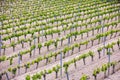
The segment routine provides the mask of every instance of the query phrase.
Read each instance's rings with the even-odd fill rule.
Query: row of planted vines
[[[1,0],[0,13],[0,80],[101,80],[105,80],[109,77],[116,74],[116,72],[120,72],[120,4],[118,0]],[[115,80],[119,80],[119,76],[113,79]]]

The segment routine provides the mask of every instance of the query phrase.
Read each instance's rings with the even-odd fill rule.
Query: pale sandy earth
[[[97,44],[98,43],[97,39],[95,42],[94,40],[94,46],[91,47],[91,43],[88,44],[88,48],[86,50],[85,46],[82,46],[81,51],[82,52],[78,52],[78,50],[79,49],[75,48],[74,53],[73,55],[70,55],[71,51],[67,54],[65,59],[63,59],[63,62],[67,61],[83,53],[85,53],[89,51],[90,50],[95,51],[94,61],[92,63],[91,61],[91,57],[87,58],[86,59],[86,63],[85,67],[82,60],[79,61],[77,65],[77,69],[74,68],[74,65],[70,65],[69,70],[68,69],[70,80],[79,80],[80,76],[81,78],[82,73],[86,74],[90,76],[90,79],[88,80],[94,80],[92,75],[91,75],[93,71],[95,68],[100,66],[104,63],[106,63],[108,62],[108,58],[107,56],[102,54],[101,59],[98,59],[97,48],[103,45],[103,43]],[[35,70],[36,64],[32,65],[28,70],[26,74],[25,71],[25,69],[23,68],[21,68],[20,74],[19,76],[17,71],[16,77],[11,80],[24,80],[26,75],[28,74],[32,75],[37,72],[41,72],[39,71],[46,69],[50,69],[54,66],[60,63],[59,58],[60,60],[60,55],[58,55],[56,63],[53,56],[52,61],[46,65],[45,64],[45,60],[40,62],[39,64],[39,68]],[[64,40],[63,44],[65,45],[61,46],[59,41],[57,51],[53,45],[50,46],[50,51],[48,52],[46,47],[43,47],[41,50],[41,56],[45,56],[44,55],[49,53],[50,52],[54,52],[62,50],[67,44],[68,41],[66,40]],[[15,54],[18,54],[19,51],[28,49],[30,47],[29,44],[30,43],[25,43],[25,48],[22,49],[21,46],[21,44],[16,46],[15,52],[12,51],[12,48],[10,48],[6,50],[6,54],[7,56],[11,56]],[[0,71],[4,71],[10,67],[15,67],[18,63],[18,57],[16,57],[15,59],[14,57],[13,64],[11,65],[9,65],[9,61],[5,61],[0,63]],[[32,58],[29,58],[29,54],[27,54],[23,55],[23,60],[21,61],[21,65],[22,65],[35,59],[39,56],[38,51],[38,49],[35,49],[35,55],[32,55]],[[116,44],[114,48],[115,50],[115,51],[111,57],[111,61],[116,61],[120,60],[120,51],[117,46]],[[77,40],[71,43],[70,45],[77,43],[81,41],[86,41],[84,40],[90,39],[95,36],[96,35],[98,34],[96,30],[95,32],[95,35],[93,36],[91,32],[89,32],[89,37],[86,36],[86,34],[84,34],[84,38],[83,39],[79,38],[82,36],[78,36]],[[60,78],[60,74],[59,72],[59,77],[56,79],[55,78],[55,73],[53,73],[49,75],[47,75],[47,79],[45,80],[68,80],[66,78],[66,76],[64,72],[64,68],[63,70],[63,74],[62,78]],[[119,75],[120,73],[120,69],[118,72],[117,69],[119,69],[120,68],[120,64],[119,63],[116,67],[116,72],[117,71],[115,74],[109,76],[110,79],[104,79],[107,80],[118,80],[120,79]],[[116,37],[111,39],[108,36],[107,39],[106,44],[109,43],[117,41],[120,37],[120,33],[118,33]],[[101,73],[97,76],[99,76],[98,80],[103,80],[103,73]],[[60,38],[64,36],[64,32],[61,32]],[[59,36],[56,34],[54,34],[54,39],[55,39]],[[9,76],[11,79],[13,75],[10,73],[9,72]],[[49,35],[47,40],[53,39]],[[69,33],[71,32],[68,30],[67,30],[65,35]],[[117,29],[120,29],[120,24],[118,24]],[[3,80],[6,80],[6,76],[3,76]],[[5,42],[5,43],[9,44],[9,40]],[[42,43],[43,45],[45,41],[46,42],[44,37],[44,41]],[[63,27],[61,26],[58,28],[60,29]],[[27,35],[27,38],[31,36],[29,35]],[[91,26],[95,26],[93,25],[89,25],[89,27]],[[24,38],[24,36],[21,36],[21,38]],[[83,26],[82,30],[85,29]],[[80,29],[81,28],[78,28],[78,32]],[[108,31],[106,30],[106,28],[104,32]],[[116,19],[111,20],[113,21]],[[107,23],[107,20],[106,22],[103,23]],[[95,18],[92,19],[95,20]],[[18,40],[16,39],[15,39],[16,41]],[[42,39],[41,37],[40,40]],[[37,45],[37,40],[36,43]],[[115,14],[114,12],[113,14]],[[82,15],[81,17],[83,17]],[[109,30],[111,30],[110,28]],[[98,32],[100,33],[102,32]],[[32,44],[34,44],[33,42]],[[41,79],[43,80],[43,78]],[[37,36],[37,33],[36,34]],[[74,37],[73,38],[74,40]]]
[[[104,56],[102,55],[102,57],[101,60],[98,59],[98,54],[95,55],[95,62],[91,62],[91,58],[89,57],[89,59],[85,59],[88,60],[86,61],[87,65],[89,64],[89,67],[88,66],[83,66],[83,61],[81,60],[79,64],[76,65],[81,67],[79,67],[80,68],[80,72],[82,72],[83,74],[84,70],[83,71],[81,71],[81,69],[83,69],[85,67],[87,70],[84,71],[88,71],[88,70],[91,70],[92,71],[91,69],[89,68],[92,65],[95,63],[96,65],[95,66],[98,66],[98,64],[101,65],[102,63],[105,63],[105,60],[107,62],[107,56]],[[96,50],[98,46],[102,46],[102,44],[96,46],[94,46],[92,48],[80,52],[80,53],[75,54],[67,58],[65,58],[65,61],[68,61],[69,59],[74,58],[75,56],[80,55],[80,53],[85,53],[85,52],[88,52],[89,50],[92,50],[95,51],[97,54]],[[73,79],[77,77],[75,76],[77,74],[78,75],[78,77],[81,77],[79,76],[79,73],[77,73],[79,69],[75,70],[74,66],[72,66],[69,68],[70,70],[74,70],[69,72],[70,76],[71,76],[70,79],[72,80]],[[33,74],[39,71],[40,72],[41,70],[43,70],[43,69],[50,69],[57,64],[56,63],[59,64],[59,61],[55,62],[54,64],[51,64],[44,67],[43,67],[37,70],[36,70],[27,74]],[[50,75],[50,76],[49,75],[47,76],[47,80],[52,80],[51,78],[53,78],[53,76],[56,74],[53,74],[53,76]],[[19,80],[19,78],[21,79],[22,77],[24,77],[25,75],[27,75],[26,73],[25,75],[15,78],[15,80]],[[119,50],[118,50],[117,46],[115,48],[116,49],[116,53],[115,54],[113,53],[114,55],[116,55],[116,53],[119,54]],[[107,43],[111,43],[113,41],[114,43],[115,39],[112,39],[113,40],[107,41]],[[62,79],[59,80],[66,80],[65,73]],[[120,55],[117,55],[117,57],[114,58],[119,60],[119,57]],[[102,63],[98,63],[98,61],[101,61],[102,60]],[[75,74],[73,73],[75,71],[77,72]],[[72,77],[75,76],[74,78]],[[92,67],[93,69],[95,69]],[[63,71],[63,73],[65,72]],[[117,57],[118,57],[118,58]],[[87,67],[87,68],[86,67]],[[90,73],[89,73],[90,74]],[[49,78],[50,77],[50,78]],[[75,80],[76,80],[76,79]]]
[[[107,78],[103,80],[119,80],[120,78],[120,70],[118,71],[117,71],[112,75],[111,75]]]

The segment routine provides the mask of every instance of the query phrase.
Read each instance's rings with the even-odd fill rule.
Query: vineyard
[[[1,0],[0,3],[0,80],[120,80],[120,0]]]

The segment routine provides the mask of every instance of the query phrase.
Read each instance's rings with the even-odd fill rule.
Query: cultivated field
[[[116,0],[59,0],[2,0],[0,8],[0,80],[120,80],[120,3]]]

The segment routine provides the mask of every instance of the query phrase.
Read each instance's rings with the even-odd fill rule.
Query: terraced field
[[[116,0],[16,0],[2,0],[0,8],[0,80],[119,80],[120,78],[120,3]]]

